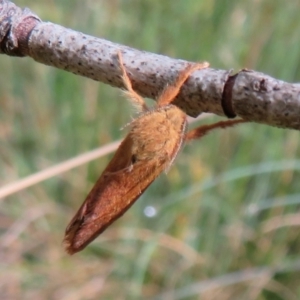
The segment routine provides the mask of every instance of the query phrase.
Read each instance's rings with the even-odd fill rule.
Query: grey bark
[[[172,83],[178,72],[184,68],[188,62],[182,60],[138,50],[102,39],[83,34],[52,23],[42,21],[28,9],[22,9],[7,0],[0,0],[0,53],[12,56],[29,56],[38,62],[64,70],[118,87],[123,87],[116,56],[118,51],[122,53],[125,67],[136,91],[143,96],[155,99],[166,85]],[[232,76],[229,71],[208,68],[195,72],[184,85],[174,102],[189,115],[195,117],[204,112],[208,112],[232,118],[238,116],[246,120],[283,128],[300,129],[300,84],[287,83],[273,78],[265,74],[249,70],[243,70]]]

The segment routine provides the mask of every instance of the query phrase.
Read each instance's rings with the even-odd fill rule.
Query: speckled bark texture
[[[0,0],[0,53],[15,56],[29,56],[39,62],[118,87],[123,87],[117,60],[117,52],[121,51],[126,69],[135,90],[143,96],[155,99],[165,86],[173,81],[176,76],[186,65],[186,61],[141,51],[98,38],[90,36],[50,23],[43,22],[27,9],[22,10],[7,0]],[[184,85],[180,93],[173,102],[180,107],[189,115],[195,117],[204,112],[210,112],[222,116],[235,117],[236,115],[250,121],[286,128],[300,129],[300,85],[282,82],[264,74],[253,71],[243,70],[234,76],[230,76],[230,71],[208,68],[195,72]]]
[[[286,127],[298,129],[300,128],[300,84],[292,84],[281,81],[261,73],[247,70],[242,70],[236,77],[232,92],[232,101],[234,111],[238,113],[239,116],[245,119],[251,119],[251,121],[269,124],[280,127]]]

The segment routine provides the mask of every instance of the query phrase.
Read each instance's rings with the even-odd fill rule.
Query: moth
[[[134,91],[124,66],[120,51],[118,57],[123,82],[126,89],[126,93],[131,102],[141,110],[139,116],[130,123],[130,131],[121,144],[110,162],[67,227],[65,232],[64,245],[67,252],[73,254],[83,249],[108,227],[112,223],[126,212],[149,186],[164,170],[168,170],[176,157],[184,142],[200,138],[213,129],[228,127],[246,121],[240,120],[223,121],[213,124],[199,127],[186,133],[187,123],[187,116],[183,111],[172,103],[173,99],[177,96],[182,86],[193,72],[208,67],[209,63],[188,63],[184,69],[180,71],[173,84],[166,86],[158,98],[155,108],[149,109],[146,105],[143,98]]]

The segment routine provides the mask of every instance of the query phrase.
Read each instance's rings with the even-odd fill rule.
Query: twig
[[[90,161],[105,155],[117,149],[121,141],[117,141],[107,145],[83,154],[48,168],[39,172],[33,174],[22,179],[20,179],[10,184],[4,186],[0,188],[0,199],[33,185],[50,178],[58,175],[71,169],[84,164]]]
[[[118,87],[123,87],[119,68],[116,59],[117,51],[121,51],[129,78],[133,85],[133,89],[143,96],[155,99],[167,83],[172,82],[180,70],[186,66],[186,61],[137,50],[102,39],[90,36],[47,22],[43,22],[28,9],[22,10],[8,0],[0,0],[0,53],[12,56],[29,56],[39,62]],[[284,128],[300,129],[300,84],[290,84],[255,71],[243,70],[230,77],[230,71],[207,68],[194,73],[184,86],[174,102],[193,118],[203,112],[210,112],[218,115],[232,117],[237,115],[246,120]]]

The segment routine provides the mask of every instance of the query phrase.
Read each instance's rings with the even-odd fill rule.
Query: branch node
[[[28,42],[30,34],[37,23],[41,22],[40,18],[34,14],[27,8],[21,9],[12,3],[8,2],[4,2],[1,12],[2,19],[0,16],[0,53],[4,53],[11,56],[25,56],[29,54]]]
[[[232,91],[235,80],[237,76],[237,73],[236,75],[230,76],[228,78],[224,86],[224,89],[222,95],[221,104],[225,115],[229,118],[235,118],[236,116],[236,114],[233,107],[232,100]]]

